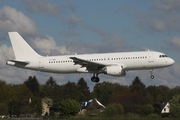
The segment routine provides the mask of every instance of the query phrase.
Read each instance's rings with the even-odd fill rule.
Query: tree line
[[[59,106],[62,101],[71,99],[76,101],[80,103],[84,101],[88,101],[89,99],[96,98],[105,106],[112,104],[120,104],[123,108],[123,114],[131,113],[140,114],[148,114],[143,112],[148,107],[148,111],[152,106],[154,111],[150,111],[159,115],[161,114],[161,107],[162,107],[160,103],[164,103],[167,102],[172,101],[173,96],[176,102],[174,106],[180,105],[180,97],[175,97],[180,94],[180,87],[178,86],[171,88],[167,86],[162,85],[158,86],[153,85],[147,86],[141,81],[139,77],[135,77],[130,85],[122,85],[118,83],[104,82],[98,83],[94,86],[93,91],[90,91],[86,81],[82,78],[79,79],[77,83],[68,81],[66,84],[60,85],[56,82],[52,76],[47,80],[45,84],[40,84],[35,76],[28,76],[30,77],[21,84],[8,84],[4,81],[0,79],[0,115],[16,115],[18,116],[22,114],[34,114],[37,116],[41,116],[42,110],[42,100],[46,101],[50,105],[54,105]]]

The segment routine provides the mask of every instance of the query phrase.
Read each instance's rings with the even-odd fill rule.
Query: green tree
[[[41,85],[40,88],[40,94],[41,98],[47,98],[45,97],[52,99],[53,103],[54,104],[58,104],[60,100],[61,101],[62,100],[64,96],[63,95],[63,91],[62,86],[58,85],[52,76],[46,81],[45,85]]]
[[[33,107],[32,111],[34,114],[35,112],[37,116],[41,116],[42,112],[42,99],[38,97],[34,97],[36,98],[33,98],[31,104],[30,105],[32,109]]]
[[[11,88],[11,85],[7,85],[5,81],[0,80],[0,101],[1,103],[5,103],[8,104],[9,102],[9,100],[10,102],[13,95],[13,92]]]
[[[154,109],[152,105],[148,104],[146,105],[142,108],[143,115],[147,115],[146,116],[153,113],[154,111]]]
[[[178,95],[174,95],[170,101],[170,116],[174,118],[180,118],[180,113],[179,115],[180,111],[180,94],[176,94]]]
[[[104,115],[109,117],[110,115],[110,117],[115,116],[117,116],[119,114],[118,111],[117,107],[113,104],[109,104],[106,108],[103,113],[104,113]]]
[[[146,85],[145,87],[144,83],[142,83],[138,76],[132,81],[132,84],[130,86],[130,90],[131,92],[135,92],[144,93],[145,91]]]
[[[53,105],[53,100],[50,98],[46,97],[42,99],[43,102],[51,106]]]
[[[88,101],[86,100],[90,99],[90,90],[88,86],[87,85],[86,81],[82,78],[81,77],[77,83],[77,88],[79,93],[78,97],[79,96],[78,100],[81,101]]]
[[[104,82],[100,83],[97,83],[94,88],[93,93],[93,97],[94,97],[98,98],[99,102],[100,100],[103,105],[108,105],[113,93],[117,92],[116,91],[116,84],[115,84],[108,82]]]
[[[63,116],[74,116],[80,111],[81,107],[79,103],[74,100],[70,99],[65,99],[67,100],[62,100],[60,103],[59,109],[60,107],[60,112],[61,112]]]
[[[118,114],[120,114],[120,115],[124,113],[124,109],[122,105],[118,103],[113,103],[116,108],[117,108]]]
[[[76,83],[68,81],[69,82],[62,86],[63,87],[62,91],[63,89],[63,95],[64,99],[71,99],[78,100],[79,91],[78,90]]]
[[[51,89],[55,87],[57,84],[55,80],[54,80],[52,76],[49,76],[51,77],[47,80],[46,85],[50,87]]]
[[[34,77],[30,76],[29,75],[28,81],[27,79],[24,83],[29,89],[33,94],[35,96],[39,96],[39,86],[40,86],[38,81],[34,75]]]
[[[13,97],[11,101],[9,102],[8,106],[8,110],[12,116],[12,114],[19,116],[21,113],[22,111],[23,113],[23,107],[25,104],[29,105],[29,99],[32,99],[33,102],[34,96],[31,91],[27,88],[25,84],[21,84],[19,85],[13,85],[12,87],[14,96],[13,94],[12,98]],[[31,107],[34,108],[34,106]]]
[[[0,103],[0,116],[5,115],[9,114],[8,113],[8,108],[6,104],[4,103]]]
[[[10,101],[8,105],[8,109],[10,116],[15,115],[20,115],[20,113],[21,101],[16,99],[14,99]]]

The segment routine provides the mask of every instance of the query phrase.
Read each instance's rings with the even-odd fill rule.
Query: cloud
[[[70,52],[71,51],[67,50],[66,46],[62,45],[64,46],[57,46],[56,42],[55,41],[51,36],[47,35],[42,38],[38,37],[34,39],[35,38],[31,39],[31,40],[33,44],[34,47],[35,45],[35,48],[39,50],[41,54],[46,55],[59,55],[70,54]]]
[[[58,4],[52,3],[47,2],[47,0],[37,0],[39,1],[35,0],[23,0],[21,1],[25,3],[25,7],[28,12],[31,13],[41,13],[46,15],[50,15],[52,16],[60,14],[61,12],[60,6]]]
[[[166,0],[156,0],[152,6],[150,7],[153,9],[148,9],[150,10],[144,12],[136,11],[136,13],[138,21],[138,25],[141,29],[145,30],[144,29],[151,33],[156,32],[175,32],[180,31],[180,13],[179,15],[180,9],[180,4],[178,0],[170,0],[172,1]]]
[[[99,29],[95,27],[91,27],[90,29],[94,32],[98,34],[102,39],[103,43],[101,46],[98,46],[100,52],[116,52],[129,51],[131,49],[130,45],[127,44],[121,36],[110,32],[107,32],[101,29]]]
[[[179,0],[170,0],[172,1],[166,0],[156,0],[153,6],[154,6],[155,9],[163,11],[168,12],[170,13],[175,12],[179,13],[180,11],[180,5]]]
[[[61,30],[59,34],[67,37],[74,36],[78,36],[80,34],[78,33],[77,32],[72,30],[69,30],[65,31],[67,30],[62,30],[62,32]]]
[[[7,36],[7,32],[12,31],[16,31],[22,33],[20,34],[29,35],[36,35],[37,33],[37,29],[36,25],[31,19],[26,16],[21,12],[16,10],[16,9],[13,8],[8,6],[4,6],[1,10],[0,8],[0,36],[2,37]]]
[[[0,57],[1,55],[0,60],[1,68],[4,68],[6,63],[6,60],[14,58],[14,54],[12,50],[12,47],[8,47],[7,45],[3,45],[1,46],[0,47]]]
[[[71,14],[71,15],[66,18],[65,18],[61,20],[63,24],[67,26],[67,30],[64,30],[59,33],[62,35],[67,36],[80,35],[75,31],[73,30],[77,28],[78,27],[83,27],[84,30],[87,30],[95,34],[99,35],[101,39],[96,41],[98,41],[98,42],[94,42],[88,43],[82,41],[76,40],[69,40],[66,45],[69,49],[70,47],[70,51],[78,51],[78,53],[91,53],[87,51],[96,52],[101,52],[99,53],[106,52],[114,52],[127,51],[132,50],[132,46],[128,45],[125,41],[121,36],[111,32],[107,31],[104,30],[96,27],[88,23],[83,19],[74,14]],[[102,41],[102,44],[97,44],[99,41]],[[75,50],[72,49],[74,48]],[[68,46],[69,45],[71,46]],[[86,49],[88,50],[85,50]]]
[[[68,5],[72,12],[75,12],[78,7],[77,5],[72,2],[68,0],[66,1],[70,4]]]
[[[75,28],[78,24],[82,24],[84,21],[84,20],[80,18],[76,15],[75,14],[71,14],[69,17],[65,18],[64,18],[60,21],[65,25],[66,25],[70,28]]]
[[[180,51],[180,37],[173,37],[171,40],[165,41],[166,45],[168,45],[168,46],[172,48],[170,49],[173,49],[177,51]]]

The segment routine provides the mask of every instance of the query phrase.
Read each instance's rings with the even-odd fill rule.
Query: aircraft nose
[[[171,57],[168,61],[169,64],[172,65],[174,64],[174,61]]]

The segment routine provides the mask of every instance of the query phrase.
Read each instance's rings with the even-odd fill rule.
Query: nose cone
[[[171,58],[169,58],[168,63],[169,65],[173,65],[174,64],[174,60]]]

